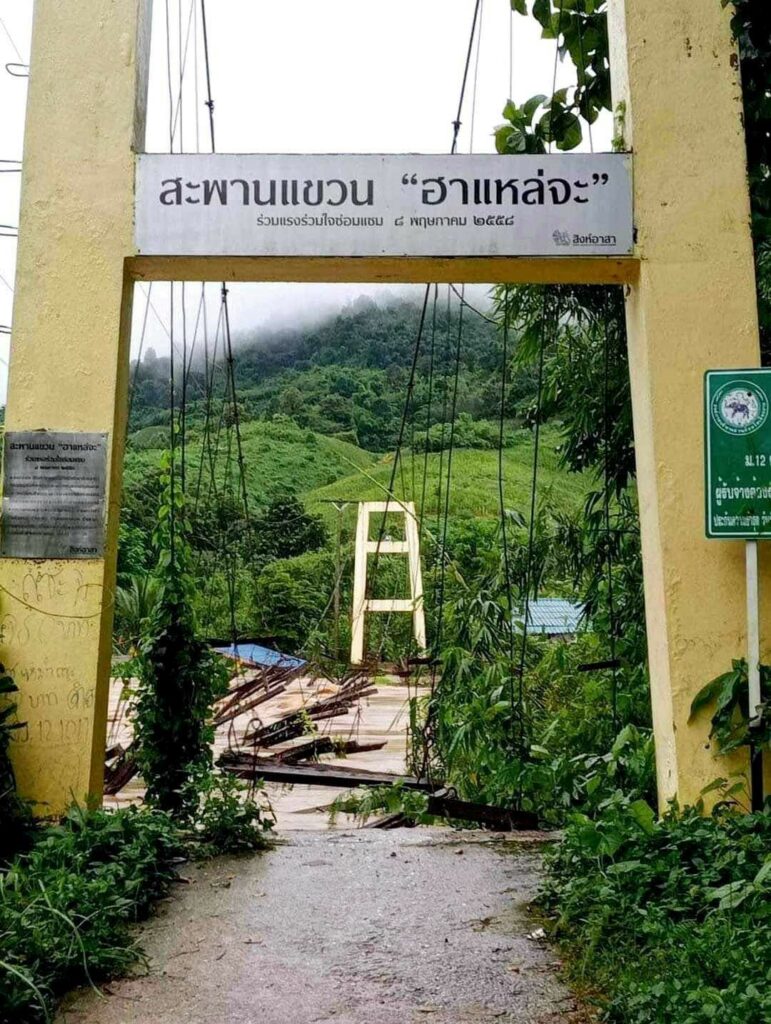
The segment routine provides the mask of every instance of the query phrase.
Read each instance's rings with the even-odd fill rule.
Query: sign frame
[[[705,534],[708,539],[739,540],[754,540],[771,539],[771,368],[757,368],[709,370],[704,373],[704,434]],[[715,517],[721,514],[742,517],[756,517],[761,520],[757,527],[740,525],[715,528]],[[724,468],[725,477],[715,480],[720,456],[715,448],[723,449],[722,458],[731,457],[738,461],[730,468]],[[727,493],[722,499],[732,511],[716,511],[717,491],[721,483],[724,491],[743,491],[743,495]],[[756,478],[764,473],[766,477],[765,483]],[[753,504],[735,507],[739,501]],[[743,391],[749,396],[743,399],[738,394]],[[760,493],[747,496],[748,489]],[[765,445],[765,451],[758,451],[758,445]],[[751,480],[742,477],[754,474]]]
[[[563,153],[548,155],[444,154],[138,154],[136,162],[135,247],[138,258],[290,258],[463,259],[498,258],[563,260],[629,258],[634,252],[632,161],[628,153]]]
[[[6,432],[3,439],[3,475],[2,518],[0,522],[0,559],[45,559],[68,560],[99,559],[103,557],[105,548],[109,434],[104,432],[33,430]]]

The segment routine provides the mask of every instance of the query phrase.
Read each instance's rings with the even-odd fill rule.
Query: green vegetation
[[[30,811],[16,794],[15,779],[9,755],[9,748],[14,731],[21,727],[16,718],[16,705],[12,697],[19,690],[11,677],[6,674],[4,667],[0,664],[0,864],[23,844],[30,828]]]
[[[237,361],[239,428],[245,473],[241,482],[232,406],[214,399],[198,369],[191,372],[184,447],[175,454],[179,477],[184,462],[194,585],[190,597],[203,636],[256,636],[292,652],[339,657],[347,649],[356,501],[384,499],[391,482],[394,454],[384,454],[399,436],[408,371],[420,319],[420,307],[403,300],[383,307],[362,299],[315,328],[266,339],[243,338]],[[424,331],[395,489],[400,498],[415,501],[424,526],[427,583],[438,571],[445,508],[453,397],[456,405],[448,534],[449,556],[455,563],[461,556],[454,539],[477,535],[476,543],[492,543],[500,513],[498,448],[501,339],[493,324],[465,309],[456,397],[453,363],[459,328],[457,299],[448,311],[438,299]],[[118,644],[126,651],[135,646],[141,620],[150,615],[157,593],[145,583],[154,566],[154,511],[160,503],[160,462],[169,441],[164,377],[169,363],[150,354],[138,367],[126,470],[119,565],[122,588],[116,603]],[[526,421],[532,400],[532,367],[525,363],[512,374],[505,409],[503,466],[505,502],[521,519],[529,504],[534,436]],[[566,475],[555,450],[562,439],[555,424],[544,429],[541,457],[542,519],[579,517],[589,483],[581,474]],[[402,657],[410,646],[404,622],[375,623],[368,648],[389,657]],[[383,559],[378,583],[390,597],[408,585],[399,567]],[[338,620],[332,611],[335,589],[345,614]],[[340,516],[332,503],[336,498],[351,502]]]
[[[601,691],[576,677],[576,689],[565,694],[564,715],[544,707],[542,740],[530,747],[530,762],[519,781],[524,795],[538,791],[538,761],[546,768],[542,781],[563,799],[564,839],[553,849],[542,906],[553,922],[553,934],[562,947],[569,976],[601,1010],[601,1019],[619,1024],[760,1024],[771,1017],[768,900],[771,883],[771,801],[762,813],[748,814],[733,802],[742,788],[716,780],[725,796],[708,818],[703,808],[673,808],[658,822],[654,810],[650,738],[639,720],[645,671],[633,496],[627,485],[634,468],[624,356],[615,342],[622,330],[612,332],[610,348],[592,346],[592,330],[577,332],[590,347],[570,363],[576,336],[568,329],[546,362],[546,414],[560,407],[566,434],[564,453],[568,464],[601,466],[605,485],[589,499],[583,528],[587,613],[598,638],[605,636],[620,659],[614,721],[628,723],[606,755],[590,756],[606,741],[607,705],[599,731],[591,727],[591,708],[602,709]],[[601,109],[610,110],[606,1],[511,0],[514,11],[537,18],[545,38],[558,39],[577,70],[576,87],[505,108],[507,123],[495,134],[499,152],[542,152],[551,140],[562,150],[576,147],[584,132],[578,116],[591,123]],[[740,45],[763,357],[770,358],[771,292],[768,79],[771,66],[771,9],[756,0],[733,1],[733,26]],[[748,745],[747,665],[737,660],[732,669],[706,685],[694,702],[694,712],[712,705],[712,735],[724,752]],[[554,298],[580,328],[597,314],[607,327],[614,323],[612,292],[553,289]],[[613,433],[605,438],[591,429],[603,402],[612,406]],[[530,321],[547,303],[534,289],[517,290],[517,308],[530,303]],[[568,367],[579,374],[580,399],[565,404],[562,389]],[[529,685],[545,669],[545,694],[560,694],[545,659],[525,677]],[[532,735],[535,719],[529,707],[516,735]],[[623,148],[623,110],[618,111],[616,148]],[[769,736],[766,726],[755,737],[768,750]],[[615,601],[612,613],[606,597],[612,581]],[[620,528],[603,537],[602,521]],[[568,656],[567,688],[576,666]]]
[[[226,663],[198,636],[192,602],[192,580],[184,500],[171,464],[163,463],[162,496],[155,535],[157,596],[150,616],[145,622],[139,650],[134,660],[137,683],[132,716],[138,759],[146,790],[146,802],[163,810],[186,818],[198,812],[199,793],[190,780],[211,770],[214,730],[211,721],[213,702],[226,692],[229,675]]]
[[[555,937],[564,944],[570,978],[601,1005],[605,1020],[619,1024],[763,1024],[771,1018],[771,973],[768,960],[769,901],[771,892],[771,814],[737,814],[735,808],[721,804],[711,817],[703,817],[703,808],[672,809],[659,822],[648,805],[623,798],[620,793],[595,816],[575,816],[549,860],[549,881],[542,897],[543,907],[553,917]]]
[[[35,1024],[52,1019],[55,1000],[70,988],[84,983],[95,987],[100,981],[119,976],[143,957],[129,926],[150,914],[154,905],[169,893],[178,875],[178,865],[189,858],[264,849],[270,842],[271,817],[258,793],[247,796],[235,779],[214,779],[208,775],[194,780],[198,810],[185,824],[160,810],[131,808],[116,812],[88,811],[75,807],[60,825],[39,828],[30,851],[16,857],[0,873],[0,1020],[20,1024]]]
[[[128,924],[147,915],[155,902],[167,894],[176,875],[174,861],[183,851],[181,837],[172,819],[160,812],[130,810],[118,813],[86,812],[75,808],[61,826],[45,829],[30,853],[17,857],[0,876],[0,1020],[28,1022],[51,1019],[54,999],[72,986],[82,983],[92,984],[125,971],[140,955],[129,933]]]

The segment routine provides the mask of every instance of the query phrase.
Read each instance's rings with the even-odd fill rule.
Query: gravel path
[[[111,985],[104,999],[86,991],[70,999],[58,1018],[59,1024],[453,1024],[578,1022],[585,1019],[557,975],[554,950],[527,935],[535,929],[525,910],[539,879],[540,847],[534,843],[442,829],[287,834],[278,848],[261,857],[222,860],[185,869],[190,880],[140,932],[140,941],[149,956],[149,971]]]

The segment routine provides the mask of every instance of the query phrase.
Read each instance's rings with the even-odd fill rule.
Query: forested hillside
[[[396,495],[415,502],[424,526],[423,555],[428,586],[437,567],[437,542],[444,513],[448,513],[447,541],[458,573],[497,560],[502,475],[513,543],[524,544],[532,476],[533,440],[529,422],[536,392],[532,368],[514,369],[506,394],[502,454],[499,461],[502,345],[501,330],[478,312],[447,296],[427,304],[410,402],[404,415],[422,306],[408,301],[379,304],[364,297],[313,327],[259,336],[245,332],[235,342],[235,406],[220,352],[198,350],[185,381],[177,366],[174,397],[178,416],[184,400],[184,435],[176,437],[175,468],[184,478],[199,580],[197,596],[201,626],[209,636],[256,635],[295,651],[315,645],[328,652],[330,635],[347,637],[357,501],[383,499],[390,487],[398,436],[403,432],[401,455],[394,484]],[[126,463],[119,566],[124,597],[118,618],[118,632],[130,642],[142,611],[135,577],[153,567],[155,516],[161,501],[161,461],[169,443],[169,361],[150,351],[134,366],[129,449]],[[541,545],[580,514],[587,486],[581,475],[567,473],[558,463],[559,432],[554,424],[545,428],[540,460],[540,503],[550,510],[539,518]],[[409,643],[400,623],[391,623],[390,657],[406,653]],[[570,590],[568,569],[553,557],[553,588]],[[384,566],[386,585],[396,592],[407,584],[396,566]],[[336,588],[341,597],[343,623],[330,621],[330,599]],[[347,502],[339,518],[333,501]]]
[[[339,314],[311,328],[258,335],[245,331],[235,338],[235,373],[239,406],[245,419],[265,419],[281,413],[318,433],[340,437],[370,451],[384,452],[396,443],[422,307],[406,300],[382,305],[362,296]],[[433,298],[427,311],[416,378],[414,408],[427,414],[431,389],[431,423],[439,424],[450,415],[443,401],[459,355],[458,413],[476,420],[499,417],[501,342],[494,325],[465,307],[461,323],[457,300],[449,313],[443,295],[434,308]],[[131,430],[168,423],[169,361],[149,350],[135,374]],[[224,385],[220,371],[207,374],[206,360],[200,343],[186,385],[187,420],[193,425],[204,416],[207,391],[221,396]],[[508,415],[517,415],[532,398],[532,371],[520,372],[510,389]],[[179,406],[183,398],[183,376],[178,373],[175,398]]]

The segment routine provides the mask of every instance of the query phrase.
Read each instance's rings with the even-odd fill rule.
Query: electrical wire
[[[3,30],[21,64],[24,64],[24,59],[11,34],[5,22],[1,16],[0,19],[0,26]]]

